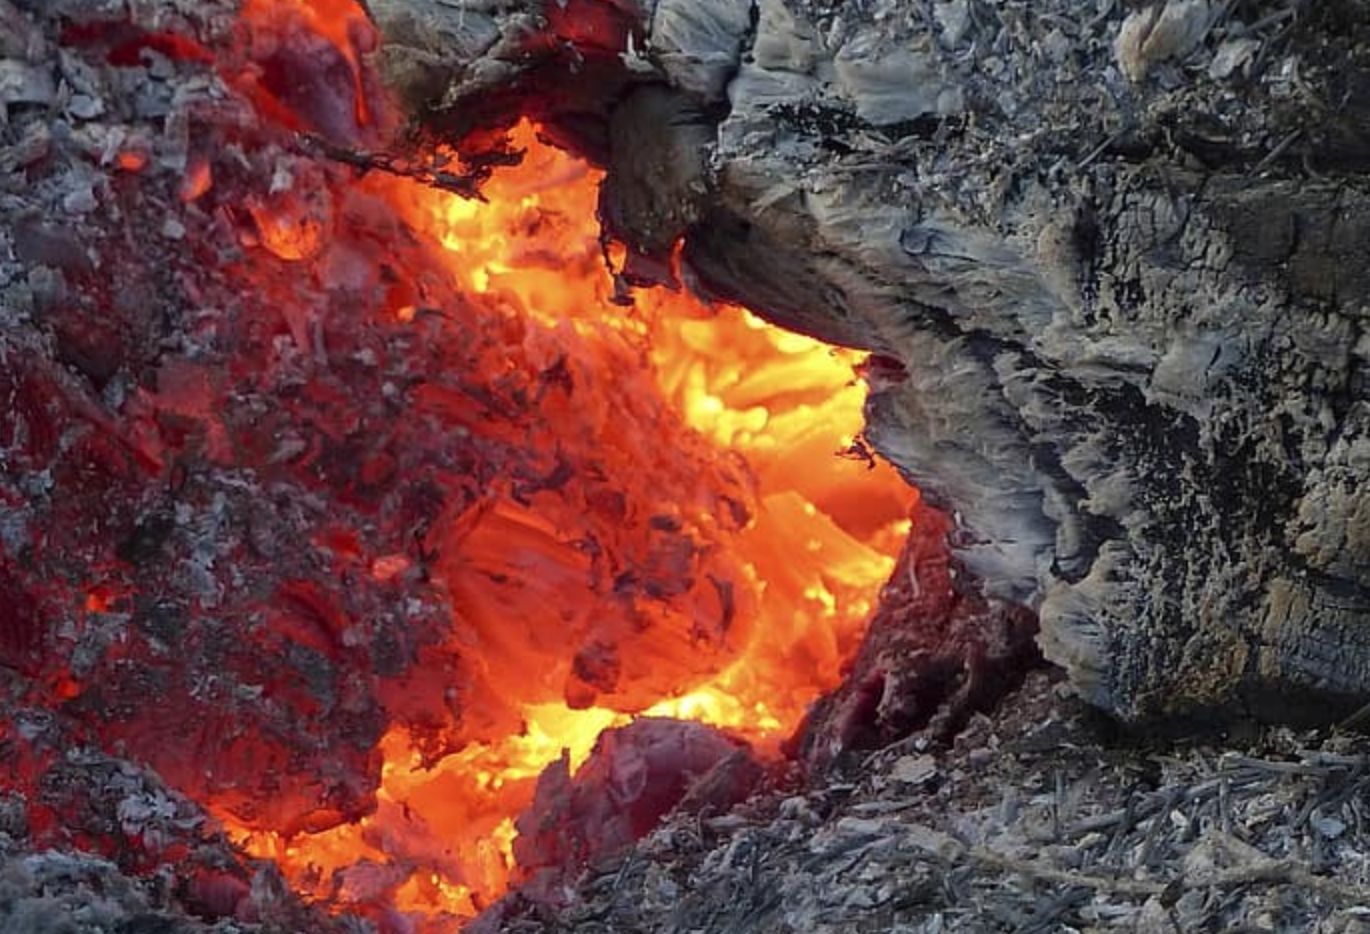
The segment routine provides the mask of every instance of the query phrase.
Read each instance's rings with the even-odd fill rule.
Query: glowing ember
[[[739,308],[709,308],[680,293],[640,292],[626,308],[606,268],[595,212],[598,172],[541,142],[526,123],[513,134],[526,158],[488,181],[481,204],[395,177],[366,177],[345,194],[296,184],[245,206],[257,232],[243,241],[289,263],[317,262],[342,281],[382,281],[387,247],[377,240],[365,260],[330,246],[335,224],[373,225],[388,211],[397,241],[417,242],[426,266],[393,274],[373,326],[390,329],[445,328],[455,343],[468,333],[500,335],[487,349],[472,350],[479,376],[467,387],[460,372],[411,390],[408,418],[429,419],[454,437],[484,437],[536,452],[548,464],[542,475],[501,477],[477,507],[441,519],[425,534],[426,574],[452,598],[451,654],[460,658],[461,721],[450,753],[435,757],[403,726],[392,727],[379,746],[384,757],[377,811],[357,822],[289,836],[227,800],[215,808],[234,835],[253,854],[276,859],[299,889],[352,906],[390,904],[436,925],[475,913],[517,878],[512,853],[515,817],[529,805],[538,773],[568,750],[573,769],[586,759],[601,732],[641,714],[712,723],[768,752],[795,728],[812,699],[837,685],[899,549],[916,495],[887,466],[870,462],[858,444],[865,391],[852,372],[860,356],[779,331]],[[244,12],[258,26],[299,17],[356,69],[361,32],[354,7],[342,0],[304,4],[250,0]],[[536,432],[469,412],[491,386],[541,412]],[[415,571],[412,557],[390,553],[368,562],[375,581],[390,582]],[[300,347],[318,343],[305,310],[282,310]],[[356,118],[367,122],[361,78],[356,79]],[[211,181],[192,176],[192,194],[202,195]]]
[[[416,229],[442,245],[435,253],[464,292],[525,322],[527,347],[596,371],[599,398],[574,402],[606,407],[604,430],[612,430],[614,407],[647,403],[662,410],[657,437],[562,438],[559,443],[621,446],[621,469],[641,484],[633,508],[653,504],[655,459],[669,458],[682,430],[691,430],[745,476],[750,497],[736,529],[716,529],[716,517],[680,502],[656,504],[671,523],[694,524],[720,555],[713,564],[736,569],[725,588],[700,587],[672,615],[733,618],[722,665],[664,656],[691,650],[689,639],[643,640],[640,659],[620,648],[617,663],[643,666],[621,697],[601,697],[575,671],[581,624],[565,619],[568,606],[581,615],[613,615],[584,580],[589,564],[579,545],[598,521],[582,513],[594,505],[536,493],[530,506],[499,501],[447,548],[439,562],[460,613],[456,637],[474,643],[493,690],[518,711],[522,729],[493,740],[475,741],[429,768],[398,728],[387,735],[379,810],[361,823],[292,839],[241,829],[241,839],[254,853],[281,861],[297,884],[363,901],[362,862],[424,867],[406,875],[394,896],[401,909],[466,916],[504,889],[511,876],[512,819],[531,799],[533,779],[567,748],[573,767],[585,759],[601,731],[637,713],[692,719],[721,726],[767,749],[794,729],[812,699],[836,685],[899,549],[915,494],[886,466],[843,455],[861,429],[865,391],[852,374],[859,355],[780,331],[741,309],[710,309],[681,294],[641,293],[630,310],[612,302],[613,283],[603,266],[594,211],[598,173],[538,141],[527,125],[515,135],[528,154],[520,167],[498,173],[485,188],[486,205],[390,178],[366,183]],[[408,324],[418,313],[412,304],[390,310],[393,321]],[[375,562],[377,577],[397,574],[396,558]],[[642,400],[644,376],[658,398]],[[567,683],[584,686],[584,696],[568,696]]]

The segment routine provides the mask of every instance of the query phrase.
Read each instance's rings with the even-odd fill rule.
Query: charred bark
[[[527,111],[611,169],[602,202],[611,231],[634,246],[637,270],[658,269],[679,236],[695,288],[747,304],[789,327],[899,360],[909,375],[873,394],[869,436],[934,502],[956,515],[955,555],[991,599],[1027,604],[1040,614],[1043,648],[1090,701],[1127,720],[1182,714],[1328,720],[1363,702],[1370,691],[1370,275],[1363,261],[1370,233],[1370,3],[1178,0],[1141,6],[1105,0],[811,2],[807,0],[680,0],[501,4],[371,0],[392,82],[427,126],[452,136]]]

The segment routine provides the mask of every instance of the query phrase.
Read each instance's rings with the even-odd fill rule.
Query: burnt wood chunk
[[[954,556],[988,599],[1015,601],[1039,614],[1042,648],[1089,701],[1128,721],[1185,716],[1332,722],[1370,697],[1370,283],[1363,258],[1370,243],[1370,157],[1363,91],[1370,86],[1370,2],[1351,0],[1314,4],[1167,2],[1091,5],[1055,0],[1025,7],[917,0],[883,3],[881,17],[859,17],[807,0],[706,0],[581,4],[612,9],[616,30],[568,31],[562,3],[373,2],[391,69],[414,115],[452,131],[472,108],[536,113],[547,127],[600,125],[609,148],[604,207],[613,233],[651,254],[686,224],[685,272],[696,289],[748,305],[781,324],[901,362],[906,378],[883,385],[870,401],[870,438],[955,521]],[[576,78],[577,49],[623,91],[598,114],[560,88]],[[456,22],[477,23],[482,34],[445,34]]]

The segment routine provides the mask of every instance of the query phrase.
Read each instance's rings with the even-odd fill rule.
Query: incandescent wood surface
[[[693,286],[749,305],[783,324],[899,361],[908,377],[883,380],[869,407],[873,442],[958,521],[957,556],[990,596],[1029,604],[1041,615],[1043,648],[1090,701],[1128,720],[1190,713],[1332,719],[1370,694],[1370,4],[1363,0],[1122,3],[1111,0],[868,0],[683,0],[492,4],[474,0],[371,0],[390,77],[426,123],[457,135],[498,108],[526,108],[610,166],[603,211],[613,231],[639,247],[644,268],[682,234]]]

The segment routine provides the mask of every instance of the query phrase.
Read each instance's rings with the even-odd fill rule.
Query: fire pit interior
[[[5,746],[21,765],[6,784],[37,798],[62,752],[26,734],[23,716],[55,717],[64,738],[141,764],[210,813],[245,854],[274,861],[296,893],[344,912],[446,923],[473,916],[518,880],[568,870],[632,842],[708,775],[720,776],[702,803],[725,808],[746,795],[821,695],[838,687],[914,523],[918,493],[862,442],[863,355],[774,327],[744,309],[696,300],[669,269],[670,286],[634,290],[624,272],[628,250],[602,234],[596,211],[601,170],[550,142],[529,119],[492,135],[472,157],[437,139],[405,139],[363,58],[377,40],[362,8],[343,0],[250,0],[213,46],[115,21],[66,22],[60,37],[31,36],[107,66],[203,74],[177,138],[111,133],[97,162],[113,173],[98,191],[66,178],[64,201],[95,199],[79,216],[100,238],[84,245],[58,217],[19,217],[19,258],[53,274],[35,294],[31,344],[7,344],[3,661],[13,674]],[[926,512],[920,532],[939,555],[940,520]],[[107,103],[138,116],[139,99]],[[143,835],[147,861],[166,859]]]
[[[495,170],[475,200],[381,173],[302,194],[292,187],[248,207],[262,250],[319,271],[301,303],[298,270],[275,262],[262,290],[281,309],[324,299],[314,313],[338,316],[337,328],[366,330],[376,343],[370,383],[356,388],[380,405],[373,441],[358,450],[382,528],[397,509],[394,552],[373,553],[352,529],[340,528],[342,558],[399,600],[402,581],[422,580],[451,605],[451,622],[403,678],[431,683],[437,705],[415,724],[393,723],[378,743],[383,762],[376,814],[303,834],[208,801],[251,853],[276,858],[297,882],[365,901],[396,882],[401,909],[468,913],[502,891],[509,879],[516,817],[530,805],[537,775],[566,755],[570,770],[578,769],[604,730],[626,725],[630,715],[706,722],[772,753],[797,727],[809,703],[838,684],[909,529],[915,492],[859,444],[864,389],[853,370],[860,357],[772,327],[740,308],[709,308],[681,292],[615,293],[613,245],[601,245],[594,213],[599,172],[538,140],[536,127],[523,123],[511,136],[517,164]],[[300,320],[298,336],[309,359],[317,348],[316,321]],[[382,884],[357,865],[367,860],[398,865]],[[402,505],[412,496],[431,498],[436,514],[415,516]],[[267,455],[290,464],[310,459],[303,450]],[[332,305],[344,291],[353,298],[345,318]],[[384,352],[405,369],[387,374]],[[688,733],[662,735],[672,747]]]
[[[1087,153],[1010,125],[1049,93],[1019,110],[983,60],[1027,35],[1034,61],[1098,70],[1110,101],[1180,93],[1179,61],[1213,46],[1210,84],[1255,67],[1267,32],[1303,15],[1179,1],[1127,12],[1104,0],[1086,24],[1062,13],[1015,19],[1016,3],[514,0],[0,0],[0,931],[495,931],[609,898],[603,917],[650,910],[667,871],[640,869],[695,821],[693,860],[710,919],[733,900],[757,918],[775,910],[759,854],[772,854],[792,882],[821,864],[800,857],[820,823],[870,858],[892,787],[934,802],[1000,748],[984,717],[1033,671],[1023,702],[995,715],[1074,750],[1093,721],[1061,714],[1066,682],[1087,701],[1133,726],[1351,717],[1366,697],[1363,308],[1354,329],[1337,318],[1365,283],[1299,251],[1242,239],[1249,227],[1276,228],[1228,175],[1286,170],[1285,151],[1301,145],[1312,204],[1347,172],[1339,222],[1364,246],[1369,143],[1331,117],[1325,133],[1296,128],[1264,156],[1203,143],[1159,107],[1102,132]],[[1139,898],[1129,922],[1155,907],[1177,925],[1185,883],[1119,882],[1121,853],[1150,868],[1181,805],[1229,799],[1207,791],[1154,794],[1075,822],[1063,774],[1084,783],[1106,766],[1062,761],[1041,836],[996,851],[969,818],[909,838],[944,880],[917,897],[956,908],[961,866],[1067,886],[1002,929],[1046,930],[1084,914],[1082,891]],[[1299,807],[1325,867],[1358,836],[1323,796]],[[1345,378],[1276,390],[1268,347],[1306,355]],[[1006,171],[989,183],[936,161],[981,135],[1018,140],[1022,165],[985,145],[974,171]],[[1270,773],[1353,783],[1364,770],[1341,746]],[[1325,309],[1319,339],[1275,335],[1278,304]],[[764,813],[773,835],[707,852],[707,836]],[[1036,866],[1032,845],[1072,833],[1083,856],[1063,869]],[[1298,280],[1283,292],[1234,272],[1266,259]],[[1266,870],[1340,905],[1360,891]],[[1325,45],[1305,66],[1313,87],[1344,50]],[[899,44],[900,29],[934,30],[933,44]]]

